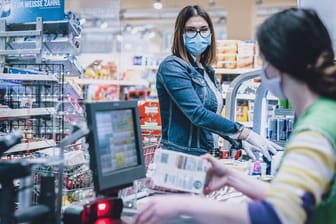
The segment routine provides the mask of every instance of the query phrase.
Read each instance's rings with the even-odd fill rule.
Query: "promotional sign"
[[[35,22],[37,17],[41,17],[43,21],[64,20],[64,0],[0,0],[0,17],[5,18],[7,23],[18,23],[31,22]]]

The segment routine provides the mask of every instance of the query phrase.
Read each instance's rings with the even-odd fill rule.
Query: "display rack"
[[[254,102],[253,121],[253,125],[250,125],[253,130],[263,136],[267,137],[266,133],[266,129],[268,117],[268,112],[267,108],[270,101],[277,101],[279,99],[269,94],[267,90],[262,83],[259,85],[254,96],[249,96],[247,97],[237,93],[243,82],[259,77],[261,69],[255,69],[239,75],[231,82],[227,92],[226,99],[226,109],[225,114],[228,119],[235,121],[236,117],[237,100],[240,99],[253,100]],[[290,109],[276,109],[274,113],[277,115],[294,116],[294,110]],[[287,142],[283,141],[273,141],[276,143],[283,146]],[[249,126],[248,124],[244,126]]]
[[[79,148],[77,139],[66,141],[66,136],[72,136],[72,120],[79,120],[78,116],[83,115],[78,113],[81,109],[76,102],[71,93],[77,91],[71,89],[71,85],[65,85],[65,76],[72,76],[79,77],[82,73],[82,69],[78,64],[75,56],[79,51],[80,28],[76,17],[72,16],[67,19],[59,21],[44,21],[40,18],[36,18],[36,22],[7,24],[5,19],[0,19],[0,123],[0,131],[5,134],[17,130],[22,130],[24,138],[22,143],[14,146],[4,154],[5,159],[26,159],[33,160],[42,157],[46,160],[39,168],[50,168],[47,173],[43,173],[39,170],[34,170],[34,182],[29,188],[34,188],[32,204],[37,203],[36,197],[39,193],[40,176],[50,175],[54,177],[58,195],[57,201],[51,203],[57,209],[53,213],[56,218],[55,223],[60,223],[61,215],[62,195],[64,184],[63,175],[70,177],[68,162],[64,160],[64,151],[70,152],[74,149],[84,149],[84,142]]]
[[[254,131],[255,131],[263,136],[267,136],[266,129],[267,131],[267,122],[269,118],[267,107],[268,104],[266,98],[267,100],[268,91],[262,83],[258,88],[256,94],[255,106],[254,121],[253,125]],[[294,118],[295,114],[293,109],[289,109],[277,108],[274,111],[274,116],[281,116],[285,117],[289,116]],[[271,140],[278,144],[282,146],[284,146],[286,142],[287,141],[281,140]]]
[[[60,64],[64,66],[64,75],[79,76],[83,70],[78,64],[75,55],[77,55],[79,51],[80,28],[77,21],[74,17],[60,21],[42,21],[42,19],[38,17],[34,23],[20,23],[6,24],[6,19],[0,19],[0,58],[1,70],[6,65],[43,63],[46,64]]]
[[[231,82],[226,95],[226,109],[225,114],[228,119],[236,121],[236,117],[237,97],[239,96],[238,91],[243,82],[247,81],[251,79],[259,77],[260,69],[255,69],[253,70],[248,70],[248,72],[244,73],[242,73],[239,75]]]
[[[252,118],[253,104],[256,96],[255,92],[257,87],[258,87],[259,83],[258,79],[253,79],[257,76],[251,78],[247,77],[246,83],[244,80],[237,86],[237,94],[236,92],[234,100],[240,104],[238,105],[233,105],[234,110],[236,110],[234,115],[237,120],[242,123],[246,126],[252,128],[253,124]],[[260,68],[247,68],[245,69],[215,69],[217,77],[222,85],[222,96],[226,106],[227,104],[230,108],[231,100],[227,100],[229,90],[230,86],[235,79],[241,75],[243,76],[260,71]],[[277,100],[277,98],[270,94],[267,97],[268,100]],[[249,107],[247,111],[245,107]],[[236,113],[238,109],[239,113]],[[229,114],[232,112],[230,110]]]
[[[232,75],[236,75],[245,74],[251,72],[258,71],[261,69],[259,68],[252,68],[254,69],[248,68],[243,68],[241,69],[215,69],[215,73],[217,74],[221,74],[226,75],[224,74]]]
[[[56,132],[57,139],[53,139],[57,144],[63,137],[65,129],[63,107],[60,115],[54,108],[57,102],[62,102],[69,99],[64,99],[64,76],[75,76],[79,77],[82,73],[82,69],[77,63],[76,56],[79,52],[79,41],[81,29],[79,25],[79,20],[72,14],[67,14],[64,20],[54,21],[43,21],[41,17],[37,17],[35,22],[19,23],[13,23],[7,24],[5,18],[0,19],[0,71],[5,72],[0,75],[0,83],[3,91],[5,91],[2,101],[0,103],[5,105],[0,110],[0,118],[2,123],[8,123],[10,132],[14,129],[12,123],[32,119],[39,122],[35,126],[46,127],[43,135],[41,130],[36,130],[33,135],[43,139],[49,139],[52,134]],[[57,117],[56,128],[50,121],[52,117]],[[33,105],[23,105],[24,101]]]
[[[132,81],[124,80],[115,80],[97,79],[89,79],[81,78],[77,78],[73,80],[80,85],[98,84],[102,84],[102,85],[106,84],[110,84],[119,85],[122,87],[131,86],[146,86],[148,85],[148,81],[143,80],[136,83]]]
[[[6,74],[0,74],[1,85],[0,89],[1,93],[0,103],[2,106],[0,110],[0,122],[1,132],[8,133],[18,130],[23,131],[25,140],[26,142],[15,146],[10,150],[5,153],[7,154],[25,152],[28,150],[36,150],[48,147],[53,147],[63,136],[64,125],[61,117],[53,127],[51,119],[55,112],[54,108],[55,102],[61,98],[63,89],[62,81],[62,77],[51,75],[44,74],[36,75]],[[52,132],[57,129],[58,137],[57,139],[52,139]],[[45,65],[37,64],[32,65],[33,66],[42,68]],[[62,73],[62,66],[58,65],[59,70],[58,72]]]

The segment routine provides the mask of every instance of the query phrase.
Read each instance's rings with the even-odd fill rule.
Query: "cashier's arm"
[[[247,204],[238,204],[224,203],[220,201],[206,200],[203,198],[195,196],[172,194],[174,195],[153,196],[149,202],[141,208],[139,214],[136,218],[134,224],[155,224],[175,218],[182,215],[191,217],[199,223],[206,224],[210,223],[213,224],[222,224],[225,219],[225,223],[235,224],[235,223],[239,224],[250,223],[248,213],[248,209]]]
[[[207,194],[220,189],[225,186],[229,186],[234,188],[238,191],[251,198],[256,200],[265,198],[265,193],[269,188],[269,184],[265,182],[260,181],[246,174],[228,167],[224,163],[208,154],[201,157],[209,161],[211,165],[207,173],[207,183],[204,190],[204,193]]]

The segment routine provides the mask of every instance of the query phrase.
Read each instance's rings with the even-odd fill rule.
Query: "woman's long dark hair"
[[[172,51],[173,55],[175,55],[190,63],[187,51],[185,47],[184,48],[183,36],[186,22],[193,16],[199,16],[205,19],[208,24],[211,34],[211,45],[202,53],[200,62],[205,65],[210,65],[215,63],[216,57],[216,41],[213,24],[210,17],[206,11],[198,5],[193,6],[187,6],[182,9],[179,13],[176,20],[175,24],[175,28],[173,40]]]
[[[275,14],[265,20],[258,29],[257,34],[257,40],[262,54],[266,60],[283,72],[287,73],[298,80],[306,83],[313,92],[326,97],[336,99],[336,66],[333,61],[335,57],[330,36],[325,26],[315,11],[311,9],[304,9],[290,8]]]

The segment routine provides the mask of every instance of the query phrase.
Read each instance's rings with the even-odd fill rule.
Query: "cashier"
[[[249,197],[252,200],[237,204],[212,200],[202,197],[178,194],[153,197],[141,210],[135,221],[136,224],[155,224],[176,216],[185,215],[191,216],[200,223],[261,224],[301,224],[305,223],[320,224],[331,224],[336,223],[336,184],[335,180],[336,168],[336,65],[333,61],[335,57],[330,36],[326,28],[315,11],[308,9],[291,8],[277,13],[265,20],[259,28],[257,34],[257,38],[264,61],[261,77],[266,88],[279,98],[286,97],[294,106],[297,120],[277,172],[270,183],[260,181],[252,177],[231,169],[210,155],[202,156],[210,162],[211,166],[207,173],[208,182],[204,189],[205,194],[216,191],[224,186],[232,187]]]

